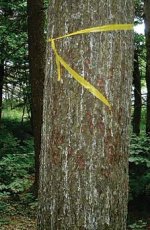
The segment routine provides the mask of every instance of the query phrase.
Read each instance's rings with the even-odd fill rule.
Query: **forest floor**
[[[0,227],[1,230],[36,230],[36,226],[35,219],[32,219],[28,217],[24,216],[21,216],[17,215],[19,216],[7,217],[7,221],[10,223],[5,223],[2,225]]]
[[[36,201],[27,203],[23,203],[21,200],[20,203],[17,199],[17,201],[4,200],[7,202],[7,206],[6,206],[2,208],[2,204],[1,202],[0,219],[0,230],[36,230],[36,219],[37,203]],[[147,215],[147,219],[143,220],[142,221],[142,216],[139,217],[140,213],[136,214],[135,209],[134,212],[129,214],[129,216],[132,220],[130,224],[128,222],[128,225],[127,230],[150,230],[150,220],[149,215]],[[3,213],[2,211],[3,208]]]
[[[28,203],[24,204],[20,202],[16,201],[17,202],[7,201],[7,206],[6,203],[6,199],[5,202],[3,202],[4,205],[2,207],[2,202],[1,201],[0,220],[0,230],[36,230],[36,210],[37,202]]]
[[[36,230],[36,218],[31,218],[27,216],[20,215],[17,215],[13,216],[7,216],[6,219],[3,219],[4,223],[2,224],[1,222],[0,229],[3,230]],[[127,230],[150,230],[150,224],[149,226],[144,222],[140,220],[137,222],[132,224],[127,227]]]

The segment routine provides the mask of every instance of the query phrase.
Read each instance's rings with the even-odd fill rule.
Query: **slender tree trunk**
[[[146,76],[147,92],[147,106],[146,123],[146,132],[149,137],[150,135],[150,2],[149,0],[145,0],[144,3],[145,22],[145,28],[146,44],[146,50],[147,54],[146,59]]]
[[[133,134],[134,132],[137,136],[138,135],[140,134],[140,130],[141,114],[141,108],[142,104],[141,97],[141,79],[139,67],[138,52],[136,49],[134,52],[134,66],[133,77],[134,93],[134,105],[133,122],[132,120],[133,128]]]
[[[38,230],[76,229],[103,230],[126,230],[126,225],[128,190],[128,133],[130,117],[130,105],[132,78],[132,31],[113,31],[109,32],[95,33],[80,35],[56,41],[56,45],[58,52],[70,66],[82,75],[105,95],[112,105],[112,112],[103,104],[72,78],[63,67],[61,69],[62,79],[59,83],[57,80],[57,70],[55,62],[55,57],[50,44],[47,44],[47,51],[46,74],[44,89],[44,98],[43,119],[42,138],[40,178],[38,221]],[[101,25],[117,23],[133,23],[133,1],[116,0],[112,1],[94,0],[79,1],[71,0],[52,0],[49,8],[48,31],[48,37],[57,37],[75,31],[82,29]]]
[[[41,146],[41,132],[42,118],[43,96],[44,75],[45,63],[45,42],[44,29],[45,21],[44,4],[44,0],[38,0],[36,1],[30,0],[27,1],[28,7],[28,27],[29,49],[29,54],[30,74],[31,80],[32,102],[32,108],[33,130],[34,134],[35,152],[35,194],[37,195],[38,190],[39,170],[39,157]]]
[[[3,91],[3,87],[4,73],[4,63],[3,59],[0,63],[0,123],[1,123],[2,109],[2,103]]]

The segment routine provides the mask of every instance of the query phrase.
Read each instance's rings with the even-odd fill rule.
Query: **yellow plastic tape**
[[[58,78],[59,82],[61,78],[60,64],[71,74],[76,81],[77,81],[90,92],[96,97],[100,100],[106,105],[110,108],[111,106],[107,99],[92,85],[81,76],[68,65],[64,60],[58,53],[55,44],[55,40],[57,40],[72,36],[81,34],[98,32],[109,31],[128,30],[133,30],[133,24],[113,24],[111,25],[107,25],[89,28],[71,33],[66,35],[55,38],[52,38],[48,40],[51,44],[53,50],[55,54],[56,60],[57,70],[58,74]]]
[[[110,107],[110,105],[108,101],[98,90],[82,77],[67,64],[59,54],[58,54],[56,49],[54,40],[52,40],[52,47],[54,51],[56,58],[56,63],[60,63],[57,65],[58,71],[58,81],[60,78],[60,64],[73,76],[76,81],[77,81],[83,86],[87,89],[95,96],[105,104]]]

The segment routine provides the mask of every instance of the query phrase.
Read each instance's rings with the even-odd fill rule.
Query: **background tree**
[[[135,32],[134,37],[134,63],[133,80],[133,84],[134,94],[133,98],[134,100],[133,117],[132,121],[133,131],[136,135],[139,135],[140,133],[141,120],[142,104],[142,94],[141,90],[142,86],[142,77],[144,80],[145,76],[145,74],[143,77],[143,73],[145,58],[144,53],[143,51],[145,47],[144,36]],[[143,2],[140,0],[136,0],[134,1],[135,7],[135,12],[134,25],[136,26],[143,23]],[[144,58],[144,62],[143,60]]]
[[[29,0],[27,1],[28,11],[28,21],[29,55],[29,61],[31,85],[32,95],[32,118],[34,135],[35,151],[35,192],[37,196],[38,188],[39,166],[39,157],[41,146],[41,133],[42,117],[43,95],[44,74],[45,64],[45,37],[44,33],[45,23],[44,0],[40,0],[36,1]]]
[[[149,137],[150,135],[150,12],[149,14],[150,10],[150,1],[146,0],[144,0],[144,14],[145,28],[146,44],[146,53],[147,51],[146,60],[146,76],[147,92],[147,105],[146,122],[146,132]]]
[[[38,221],[38,229],[87,229],[125,229],[126,223],[128,188],[128,132],[130,116],[130,95],[132,80],[132,33],[128,31],[112,31],[108,32],[81,35],[65,39],[56,42],[58,53],[78,72],[84,75],[86,79],[101,91],[110,101],[112,105],[112,111],[111,111],[73,79],[62,67],[61,71],[63,78],[61,82],[57,82],[57,69],[55,63],[55,57],[48,43],[47,48],[46,75],[44,93],[44,109],[42,141],[39,202]],[[63,0],[65,1],[51,1],[50,7],[48,11],[48,37],[57,37],[77,30],[95,26],[116,23],[133,23],[133,1],[116,0],[109,4],[102,0],[86,1],[78,1],[78,4],[74,1]]]
[[[135,46],[134,53],[134,66],[133,77],[134,95],[134,105],[133,118],[132,122],[133,128],[133,134],[134,132],[137,136],[138,135],[140,134],[141,116],[142,103],[141,90],[141,74],[140,70],[139,55],[139,49],[136,47]]]
[[[27,98],[30,94],[29,89],[28,73],[27,40],[27,36],[26,29],[27,31],[26,16],[26,0],[19,0],[15,1],[13,0],[9,1],[7,0],[3,1],[0,2],[0,17],[1,21],[0,40],[0,47],[1,53],[0,57],[1,69],[1,76],[0,91],[2,95],[2,87],[3,89],[3,97],[1,94],[1,101],[2,98],[10,100],[14,107],[13,101],[16,100],[15,105],[20,103],[24,104],[28,101]]]
[[[3,87],[4,73],[4,60],[1,60],[0,67],[0,123],[1,121],[2,107],[2,98],[3,94],[2,96]]]
[[[140,72],[139,65],[138,49],[136,48],[135,47],[134,54],[134,65],[133,78],[134,94],[134,104],[133,121],[132,120],[133,128],[133,133],[135,133],[137,135],[141,134],[140,133],[141,116],[141,109],[142,105],[141,94],[141,76]]]

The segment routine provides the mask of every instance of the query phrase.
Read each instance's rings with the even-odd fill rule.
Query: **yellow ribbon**
[[[133,24],[114,24],[110,25],[107,25],[89,28],[71,33],[66,35],[55,38],[52,38],[48,40],[51,44],[53,50],[55,54],[56,60],[57,69],[58,75],[58,81],[60,81],[61,77],[60,65],[61,65],[72,75],[75,80],[79,82],[79,83],[96,97],[109,107],[111,107],[111,106],[107,99],[92,85],[81,76],[68,65],[64,60],[58,53],[55,44],[55,40],[57,40],[68,37],[81,34],[98,32],[109,31],[128,30],[132,30],[133,28]]]

